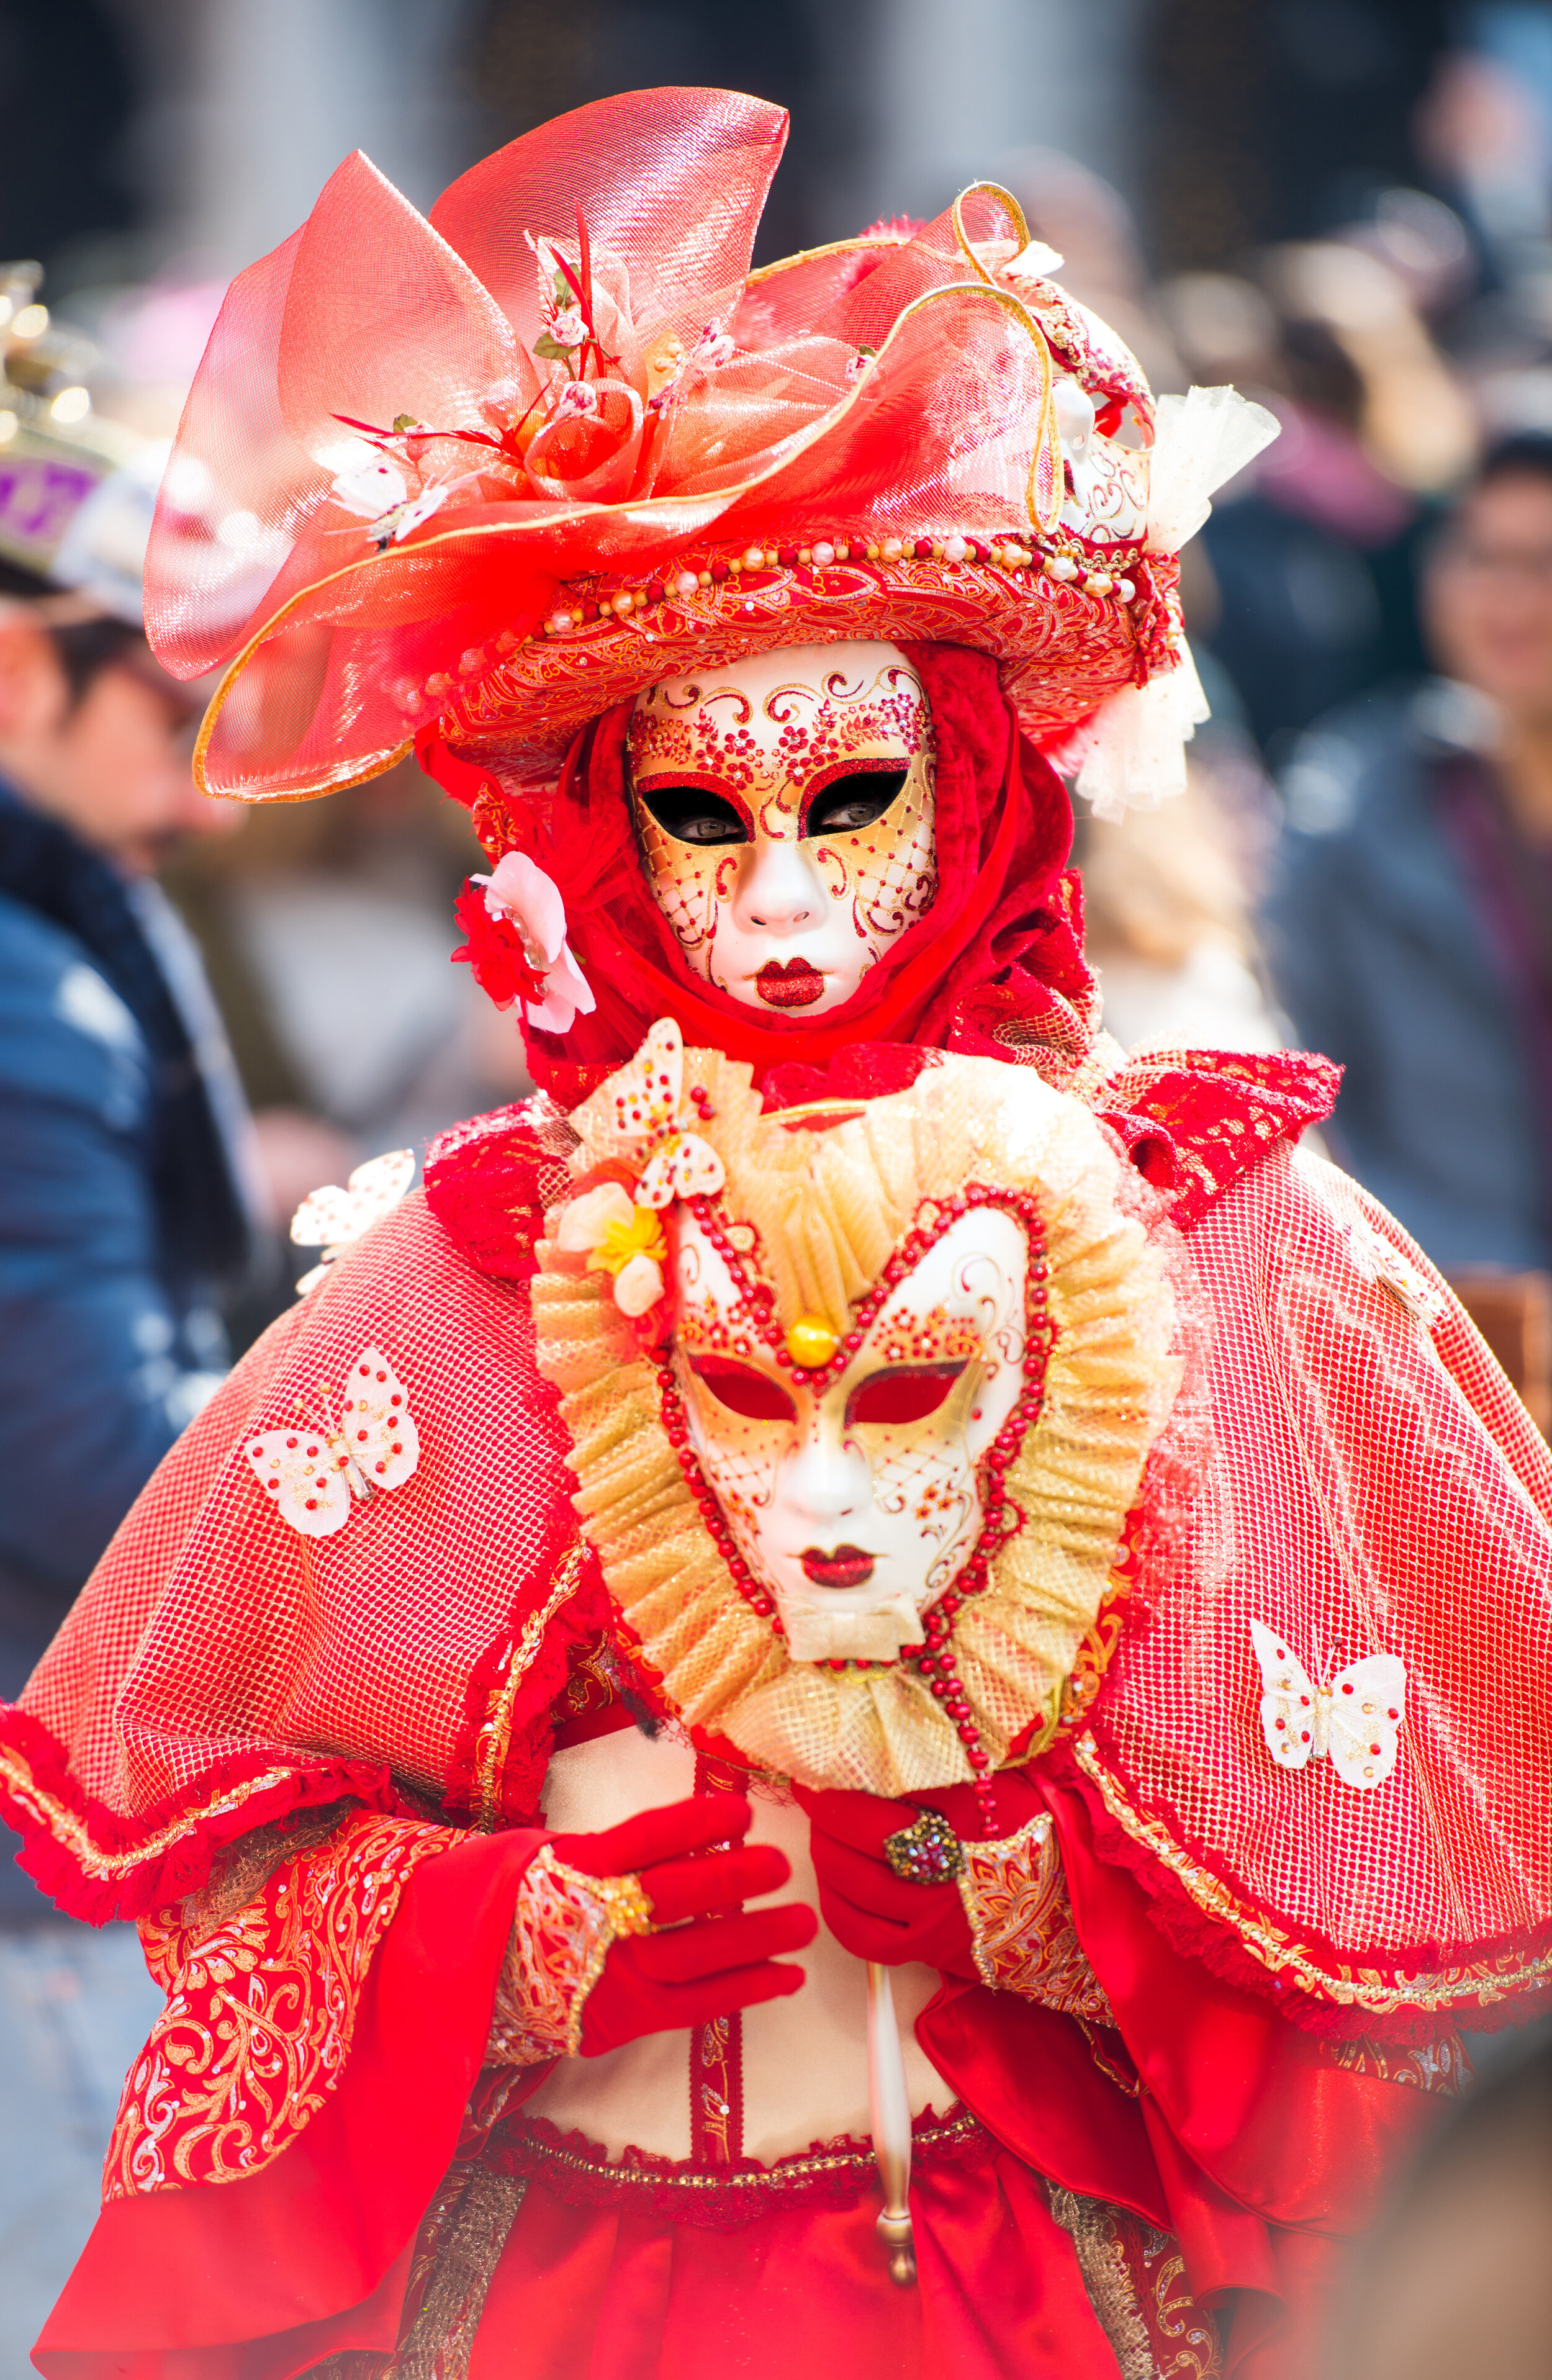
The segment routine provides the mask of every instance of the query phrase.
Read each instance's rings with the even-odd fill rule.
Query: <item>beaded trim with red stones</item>
[[[1074,539],[1063,543],[1010,532],[990,540],[963,533],[944,539],[889,537],[881,540],[839,536],[820,538],[806,546],[752,544],[736,553],[711,555],[664,578],[656,575],[641,585],[601,596],[579,591],[593,580],[576,581],[579,593],[569,608],[562,602],[532,632],[538,637],[552,637],[592,626],[611,613],[621,620],[657,606],[673,594],[685,599],[715,588],[737,587],[745,573],[804,572],[842,563],[891,563],[901,560],[934,560],[1043,575],[1060,584],[1082,577],[1085,591],[1101,599],[1113,593],[1122,605],[1136,600],[1137,583],[1117,568],[1098,566],[1095,556]],[[1106,561],[1136,568],[1144,552],[1141,548],[1109,551]]]
[[[1025,1282],[1025,1373],[1020,1396],[983,1458],[983,1523],[966,1566],[923,1618],[923,1640],[902,1647],[896,1659],[910,1659],[955,1729],[974,1772],[974,1790],[988,1840],[994,1838],[998,1822],[988,1772],[991,1767],[956,1669],[952,1645],[952,1623],[966,1599],[985,1590],[994,1558],[1024,1524],[1025,1515],[1006,1492],[1005,1474],[1043,1408],[1046,1381],[1059,1330],[1049,1311],[1049,1263],[1043,1220],[1034,1194],[989,1185],[967,1184],[951,1198],[924,1200],[915,1221],[863,1299],[853,1307],[853,1324],[830,1364],[803,1373],[818,1394],[843,1372],[888,1297],[952,1224],[975,1208],[998,1207],[1014,1216],[1025,1234],[1029,1254]],[[695,1453],[669,1348],[649,1350],[659,1376],[662,1427],[707,1527],[742,1597],[781,1637],[785,1632],[774,1598],[754,1575],[738,1550],[732,1529]],[[793,1360],[773,1329],[775,1289],[751,1273],[746,1254],[733,1244],[730,1226],[708,1197],[685,1202],[758,1318],[779,1366],[793,1370]],[[825,1665],[837,1671],[895,1666],[887,1661],[833,1658]]]

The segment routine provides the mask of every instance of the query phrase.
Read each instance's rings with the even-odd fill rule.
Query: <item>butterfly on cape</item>
[[[1341,1669],[1327,1682],[1316,1685],[1282,1636],[1254,1618],[1249,1625],[1265,1690],[1259,1703],[1260,1722],[1268,1749],[1279,1767],[1294,1770],[1326,1755],[1347,1785],[1363,1791],[1387,1781],[1396,1766],[1405,1704],[1406,1670],[1400,1658],[1386,1654],[1370,1655]]]
[[[1431,1330],[1447,1310],[1448,1298],[1401,1250],[1387,1240],[1363,1218],[1355,1218],[1347,1225],[1345,1235],[1350,1259],[1360,1275],[1383,1289],[1423,1328]]]
[[[603,1131],[588,1136],[606,1145],[606,1153],[643,1167],[634,1195],[637,1205],[661,1209],[674,1199],[715,1195],[726,1180],[722,1160],[707,1140],[679,1123],[684,1097],[684,1050],[680,1027],[673,1019],[655,1022],[636,1055],[589,1104],[589,1116],[601,1116]]]
[[[413,1181],[416,1161],[413,1150],[400,1149],[370,1160],[352,1171],[346,1189],[331,1184],[310,1193],[294,1213],[289,1234],[295,1245],[323,1249],[322,1260],[297,1283],[297,1294],[303,1295],[318,1284],[337,1257],[387,1214],[403,1197]]]
[[[405,1389],[380,1348],[368,1347],[353,1361],[340,1393],[338,1421],[330,1417],[326,1401],[322,1423],[300,1420],[291,1427],[251,1433],[244,1441],[244,1452],[260,1486],[293,1528],[309,1536],[330,1536],[347,1524],[355,1500],[404,1486],[418,1464],[418,1438]]]

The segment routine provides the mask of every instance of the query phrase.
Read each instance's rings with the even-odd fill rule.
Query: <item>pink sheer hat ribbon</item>
[[[251,798],[300,797],[373,775],[430,730],[518,783],[549,780],[580,725],[661,677],[783,643],[871,636],[965,644],[995,657],[1026,730],[1049,744],[1091,715],[1105,697],[1177,665],[1172,560],[1147,553],[1131,457],[1112,436],[1126,408],[1149,438],[1152,401],[1126,349],[1044,276],[1014,201],[982,185],[913,235],[890,228],[749,273],[754,231],[786,136],[782,112],[734,92],[666,89],[604,100],[539,128],[469,171],[423,219],[359,153],[339,167],[301,230],[233,284],[193,388],[163,491],[147,567],[147,629],[173,672],[226,671],[202,735],[199,768],[208,790]],[[1096,413],[1080,505],[1064,462],[1053,388],[1081,390]]]

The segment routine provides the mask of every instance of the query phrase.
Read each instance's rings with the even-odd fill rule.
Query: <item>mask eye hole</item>
[[[800,830],[806,838],[826,833],[859,832],[877,822],[896,798],[907,781],[908,770],[903,768],[858,771],[831,781],[811,796]]]
[[[848,1397],[845,1417],[847,1425],[904,1425],[922,1420],[943,1405],[967,1365],[963,1360],[932,1364],[887,1366],[858,1384]]]
[[[675,840],[697,845],[740,844],[752,840],[746,820],[731,800],[702,786],[653,782],[637,787],[638,797],[651,817]]]
[[[756,1367],[719,1354],[704,1354],[689,1358],[689,1368],[718,1402],[732,1412],[748,1420],[794,1422],[797,1415],[794,1402],[782,1384]]]

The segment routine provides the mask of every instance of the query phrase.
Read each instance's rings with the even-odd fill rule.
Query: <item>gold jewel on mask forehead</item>
[[[653,893],[692,967],[709,977],[720,920],[764,843],[805,844],[822,890],[833,905],[850,904],[852,929],[871,965],[893,939],[929,908],[936,892],[934,775],[930,718],[921,683],[903,661],[893,658],[865,677],[841,667],[820,672],[818,683],[795,675],[776,685],[756,705],[743,686],[700,677],[667,681],[642,697],[627,732],[632,804]],[[723,845],[678,838],[647,807],[653,785],[699,788],[727,803],[743,825],[745,841]],[[865,826],[811,832],[810,821],[824,794],[842,779],[902,771],[905,780],[883,813]]]

